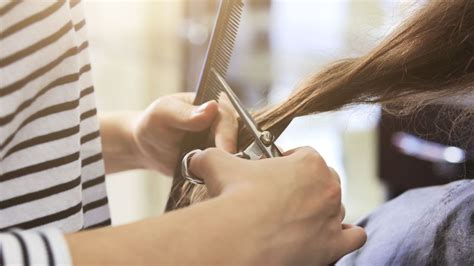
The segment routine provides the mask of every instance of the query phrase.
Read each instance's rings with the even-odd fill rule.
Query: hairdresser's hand
[[[240,262],[240,256],[246,259],[245,264],[262,265],[325,265],[333,262],[344,255],[361,247],[367,239],[363,228],[341,224],[344,217],[344,209],[341,203],[341,191],[339,178],[335,171],[328,167],[319,154],[311,148],[301,148],[286,153],[285,157],[253,161],[240,159],[217,149],[209,149],[195,155],[191,161],[191,171],[204,180],[211,196],[234,198],[233,212],[237,213],[241,220],[227,222],[233,224],[228,230],[239,230],[239,223],[245,223],[249,227],[246,232],[236,232],[236,234],[246,234],[240,241],[240,246],[249,248],[234,251],[236,258],[229,258],[229,261]]]
[[[211,133],[214,137],[216,146],[229,152],[234,153],[236,148],[237,130],[238,130],[237,116],[230,103],[224,100],[219,103],[212,101],[206,103],[200,106],[193,106],[194,93],[181,93],[168,96],[161,97],[149,106],[139,117],[134,125],[133,134],[135,140],[138,148],[138,156],[141,157],[146,168],[157,170],[167,175],[173,175],[179,155],[179,147],[184,135],[186,131],[196,132],[211,128]]]

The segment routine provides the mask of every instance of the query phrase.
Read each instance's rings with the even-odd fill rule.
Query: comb
[[[238,30],[244,4],[241,0],[221,0],[219,7],[218,15],[214,26],[207,50],[204,64],[199,79],[194,105],[199,105],[211,100],[219,101],[219,97],[221,90],[216,79],[216,76],[212,73],[211,69],[219,73],[222,77],[226,77],[227,72]],[[179,161],[180,162],[186,153],[195,149],[203,149],[212,145],[209,141],[209,130],[197,133],[186,133],[180,148],[181,150]],[[170,196],[166,208],[167,211],[177,208],[181,197],[185,192],[180,189],[185,184],[185,180],[181,175],[179,168],[181,164],[178,162],[174,178]]]
[[[220,89],[217,85],[215,76],[211,72],[212,68],[223,77],[226,77],[229,64],[238,30],[243,7],[243,4],[241,0],[222,0],[219,9],[218,15],[212,34],[207,51],[205,62],[199,80],[196,97],[194,103],[195,105],[204,103],[210,100],[218,100]]]

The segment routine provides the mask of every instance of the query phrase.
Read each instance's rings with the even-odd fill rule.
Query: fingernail
[[[207,102],[201,105],[196,109],[193,111],[193,115],[198,115],[204,113],[208,106],[209,106],[210,102],[211,101]]]

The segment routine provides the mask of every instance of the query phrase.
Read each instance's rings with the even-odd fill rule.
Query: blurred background
[[[360,55],[373,47],[422,2],[382,0],[246,0],[242,20],[227,79],[247,107],[253,109],[283,101],[301,80],[333,60]],[[100,1],[85,1],[86,13],[98,106],[99,110],[108,111],[124,109],[141,110],[162,95],[195,89],[218,8],[218,1],[208,0]],[[466,162],[463,150],[437,143],[435,139],[423,141],[409,132],[402,135],[395,125],[384,131],[381,125],[381,117],[385,117],[378,106],[359,106],[350,109],[295,119],[277,143],[285,149],[309,145],[321,152],[329,165],[337,169],[342,179],[344,201],[347,211],[346,221],[352,222],[366,215],[389,198],[413,186],[404,183],[393,189],[383,173],[394,174],[394,180],[398,180],[407,164],[394,164],[400,156],[416,162],[428,161],[427,171],[439,166],[446,170],[446,149],[451,148],[449,167]],[[162,213],[167,199],[171,183],[170,178],[146,171],[130,171],[109,176],[107,181],[114,224],[122,224]],[[417,151],[433,154],[433,147],[438,147],[439,157],[424,159]],[[383,165],[393,161],[389,168]]]

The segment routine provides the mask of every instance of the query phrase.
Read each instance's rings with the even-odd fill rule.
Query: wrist
[[[107,173],[111,173],[120,171],[133,169],[146,168],[144,157],[138,147],[134,132],[135,126],[140,113],[135,111],[125,111],[119,112],[104,113],[99,115],[101,129],[102,143],[102,147]]]

